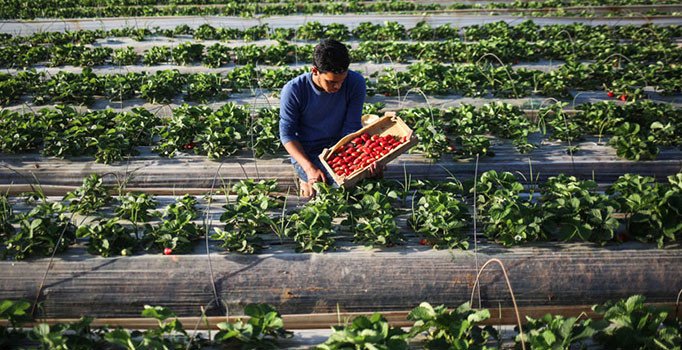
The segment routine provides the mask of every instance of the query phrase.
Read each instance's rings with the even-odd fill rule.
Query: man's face
[[[325,92],[330,93],[334,93],[339,91],[348,73],[347,71],[339,74],[331,72],[322,73],[315,67],[312,68],[313,78],[313,82],[320,88]]]

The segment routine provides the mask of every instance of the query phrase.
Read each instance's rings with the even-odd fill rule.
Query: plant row
[[[662,44],[652,41],[642,44],[621,44],[612,40],[599,39],[572,41],[562,37],[558,40],[530,42],[513,39],[488,39],[468,43],[457,40],[415,43],[383,41],[363,41],[356,47],[349,50],[351,62],[406,62],[413,60],[438,63],[465,62],[472,63],[483,60],[494,62],[518,63],[521,59],[525,62],[543,60],[605,60],[624,57],[630,62],[640,64],[659,62],[668,63],[682,61],[682,49],[675,44]],[[295,63],[312,63],[314,45],[298,45],[281,41],[275,45],[263,45],[253,44],[231,47],[217,43],[207,47],[200,43],[184,42],[173,47],[164,45],[154,46],[138,54],[133,46],[116,49],[109,47],[90,47],[70,44],[50,46],[14,45],[0,48],[0,68],[25,68],[44,63],[48,66],[55,67],[67,65],[89,67],[107,65],[121,66],[143,64],[150,66],[169,63],[183,65],[202,64],[211,68],[224,67],[231,64],[240,65],[250,64],[283,65]]]
[[[0,197],[0,251],[4,257],[19,260],[31,257],[49,256],[55,252],[63,252],[78,239],[86,240],[88,253],[102,256],[129,255],[143,251],[170,254],[192,253],[196,241],[204,237],[227,251],[248,254],[258,253],[265,248],[266,239],[292,242],[298,252],[323,252],[335,248],[339,239],[350,238],[353,243],[373,247],[390,247],[407,243],[405,230],[398,227],[396,220],[399,216],[406,218],[407,225],[421,239],[420,244],[440,249],[468,248],[473,220],[469,202],[477,203],[477,219],[483,226],[483,235],[489,240],[508,246],[538,241],[593,242],[601,244],[634,240],[656,243],[661,247],[682,237],[682,175],[668,176],[668,184],[660,184],[650,177],[627,174],[622,176],[603,193],[598,192],[596,182],[563,175],[551,177],[544,183],[533,182],[528,190],[511,173],[487,171],[474,184],[465,185],[455,180],[444,182],[414,181],[382,181],[364,182],[349,192],[316,183],[317,197],[299,208],[286,208],[285,198],[275,192],[278,184],[273,180],[244,180],[224,189],[227,200],[220,218],[221,224],[211,232],[205,218],[203,227],[198,224],[197,198],[187,195],[158,211],[155,197],[145,194],[122,193],[115,199],[109,193],[113,190],[105,186],[101,177],[93,175],[85,179],[82,186],[66,195],[60,202],[49,201],[38,191],[24,195],[32,209],[16,214],[8,197]],[[75,215],[88,216],[89,220],[76,225]],[[113,208],[114,216],[101,214],[104,208]]]
[[[64,18],[162,16],[199,16],[214,15],[239,16],[309,14],[320,13],[333,14],[377,12],[413,12],[464,9],[543,9],[554,8],[559,11],[574,13],[563,8],[579,5],[601,7],[605,5],[614,5],[623,6],[641,4],[676,4],[674,0],[620,0],[598,1],[572,0],[536,1],[493,2],[483,5],[457,2],[448,5],[415,3],[410,1],[330,2],[264,2],[200,1],[203,6],[190,6],[198,2],[185,3],[167,2],[163,5],[141,3],[134,1],[91,2],[89,6],[80,6],[78,2],[70,1],[64,4],[51,2],[47,0],[40,1],[33,6],[28,6],[17,0],[3,0],[0,4],[0,19]],[[100,7],[94,4],[104,3]],[[590,10],[585,12],[594,15]]]
[[[367,80],[368,95],[381,94],[388,96],[399,96],[410,90],[418,90],[427,95],[459,95],[471,97],[489,96],[511,98],[521,98],[531,96],[540,96],[570,99],[576,91],[592,91],[607,90],[623,95],[622,101],[645,98],[644,87],[651,86],[663,94],[679,94],[682,90],[682,66],[664,64],[660,62],[644,66],[633,64],[619,65],[615,61],[588,64],[569,62],[551,71],[534,70],[523,68],[514,69],[511,65],[497,65],[486,63],[446,65],[426,62],[413,63],[402,69],[387,68],[370,74]],[[61,71],[53,75],[33,70],[21,71],[16,74],[0,74],[0,105],[6,106],[17,102],[30,95],[33,103],[40,105],[51,103],[92,104],[98,96],[114,101],[142,98],[153,103],[166,103],[180,97],[187,101],[205,102],[225,99],[228,92],[238,92],[245,89],[278,91],[291,79],[307,71],[310,67],[257,68],[251,64],[233,68],[223,73],[180,73],[177,69],[161,70],[154,73],[134,73],[94,74],[90,68],[84,68],[81,73]]]
[[[43,109],[35,114],[20,114],[6,110],[0,111],[0,125],[8,128],[0,131],[0,150],[4,153],[19,153],[39,150],[42,155],[58,157],[94,156],[97,162],[112,163],[138,154],[138,147],[151,146],[153,151],[164,157],[173,157],[180,152],[203,155],[213,160],[220,160],[241,150],[250,149],[255,157],[277,154],[281,151],[278,126],[279,120],[278,109],[261,109],[252,116],[248,107],[229,103],[213,111],[209,107],[183,105],[175,109],[171,118],[162,119],[143,108],[135,108],[131,111],[118,113],[110,109],[78,113],[72,107],[60,105],[53,109]]]
[[[130,331],[119,327],[91,327],[93,318],[85,316],[73,323],[60,323],[56,324],[38,323],[31,328],[24,327],[26,322],[32,321],[29,311],[31,304],[26,301],[3,300],[0,304],[0,318],[9,322],[6,327],[0,325],[0,346],[9,348],[36,345],[40,348],[84,350],[97,348],[158,349],[279,349],[283,348],[281,340],[292,337],[294,333],[285,329],[282,317],[273,306],[266,304],[249,304],[244,307],[245,319],[217,324],[218,331],[213,338],[189,333],[174,313],[165,307],[145,305],[141,317],[154,319],[158,322],[157,326],[144,331]],[[514,338],[515,348],[521,348],[522,344],[531,349],[572,349],[598,345],[604,349],[678,349],[682,344],[682,322],[665,309],[647,305],[643,296],[635,295],[628,298],[595,305],[591,308],[600,319],[581,317],[566,317],[549,313],[537,319],[527,316],[521,329],[516,328]],[[370,316],[357,316],[332,327],[332,334],[322,343],[312,348],[319,350],[355,349],[408,350],[416,338],[424,349],[502,349],[502,337],[493,326],[483,324],[491,321],[491,311],[487,309],[473,309],[468,302],[451,309],[444,305],[436,306],[424,302],[411,310],[406,318],[414,324],[407,330],[391,325],[381,313],[375,313]]]
[[[676,25],[664,26],[645,24],[640,26],[630,25],[589,25],[580,23],[539,25],[530,19],[513,26],[504,21],[493,22],[481,25],[466,26],[459,28],[446,24],[434,27],[423,20],[410,29],[395,21],[386,21],[382,24],[367,22],[361,22],[353,29],[341,23],[332,23],[325,25],[317,21],[308,22],[298,27],[280,28],[271,28],[267,23],[246,28],[214,27],[206,23],[194,29],[184,24],[171,29],[126,27],[107,30],[100,29],[57,32],[40,32],[27,36],[13,36],[7,33],[0,34],[0,45],[5,46],[24,44],[94,44],[96,40],[114,37],[129,37],[140,42],[151,36],[163,36],[171,38],[192,36],[195,40],[218,40],[222,41],[239,40],[251,41],[267,39],[274,40],[308,40],[315,41],[326,38],[334,38],[341,41],[356,40],[360,41],[441,40],[454,40],[471,41],[497,39],[507,39],[522,40],[529,42],[567,39],[572,41],[619,40],[629,40],[644,44],[653,41],[663,44],[671,43],[674,38],[682,37],[682,26]]]
[[[248,107],[229,103],[215,110],[202,106],[183,105],[174,109],[171,117],[162,119],[143,108],[135,108],[131,111],[118,113],[110,109],[78,113],[71,107],[60,105],[53,109],[46,108],[34,113],[23,113],[7,110],[0,110],[0,153],[15,154],[38,151],[43,155],[63,158],[93,156],[97,162],[111,163],[137,155],[139,147],[148,146],[162,157],[173,157],[181,153],[203,155],[212,160],[221,160],[240,151],[250,150],[255,157],[282,155],[282,148],[279,139],[279,110],[275,108],[263,108],[252,114]],[[399,110],[398,114],[412,127],[420,141],[413,150],[429,158],[495,156],[491,136],[510,140],[521,153],[531,152],[538,145],[528,142],[530,134],[540,132],[548,138],[569,143],[567,153],[578,156],[581,150],[575,145],[589,135],[605,140],[616,149],[618,156],[632,160],[654,160],[662,147],[679,147],[682,143],[682,111],[669,105],[643,101],[623,105],[607,102],[579,105],[575,114],[565,113],[566,103],[559,103],[539,110],[538,122],[532,123],[520,108],[509,104],[497,102],[477,107],[467,104],[446,109],[414,108]],[[365,105],[365,113],[380,114],[383,104]]]
[[[439,158],[445,155],[451,155],[455,158],[470,158],[476,156],[495,156],[490,136],[511,140],[516,149],[523,154],[529,152],[539,146],[528,141],[529,135],[539,132],[551,140],[559,140],[568,143],[567,153],[571,155],[580,155],[580,150],[575,144],[588,136],[597,137],[600,144],[603,140],[615,149],[619,157],[634,160],[646,160],[655,159],[662,147],[679,147],[682,143],[682,111],[667,104],[658,104],[647,100],[620,105],[610,102],[586,103],[576,107],[576,113],[568,114],[564,109],[567,103],[558,103],[542,108],[538,111],[538,120],[534,123],[529,120],[520,108],[506,103],[497,102],[484,105],[478,108],[467,104],[446,109],[423,108],[423,107],[404,109],[397,112],[413,129],[420,141],[414,149],[429,158]]]

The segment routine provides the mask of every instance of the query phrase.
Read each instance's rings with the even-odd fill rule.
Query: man
[[[311,72],[302,74],[288,82],[282,89],[280,107],[280,140],[291,157],[292,163],[300,180],[302,197],[310,197],[314,195],[313,184],[320,181],[329,183],[333,179],[321,163],[318,157],[324,148],[332,146],[344,136],[362,128],[361,120],[362,110],[366,94],[366,83],[361,74],[348,69],[350,62],[348,50],[344,44],[332,39],[325,39],[315,47]]]

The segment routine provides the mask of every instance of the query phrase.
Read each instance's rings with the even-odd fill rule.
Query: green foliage
[[[467,249],[469,245],[465,229],[469,228],[470,217],[467,205],[462,202],[452,192],[437,190],[419,190],[419,199],[414,207],[412,215],[408,221],[409,225],[417,232],[425,236],[428,242],[435,248],[457,248]]]
[[[499,174],[492,170],[482,174],[476,186],[478,208],[481,219],[485,226],[484,231],[487,237],[507,246],[518,244],[524,242],[533,241],[544,237],[541,227],[542,222],[540,210],[537,204],[529,200],[522,199],[519,194],[523,190],[523,186],[517,181],[513,174],[505,172]]]
[[[527,322],[523,327],[524,330],[523,337],[519,334],[516,338],[517,343],[523,342],[530,346],[531,349],[571,349],[576,347],[585,348],[585,341],[590,339],[596,332],[592,325],[592,319],[580,320],[575,317],[564,318],[563,316],[547,314],[539,319],[534,319],[526,315]]]
[[[192,244],[200,238],[202,233],[201,229],[193,220],[197,217],[196,206],[197,200],[192,196],[186,195],[174,202],[164,209],[161,214],[162,222],[158,225],[147,230],[144,239],[147,249],[154,249],[162,251],[166,248],[171,248],[174,253],[190,253],[193,249]]]
[[[367,187],[356,196],[352,196],[353,201],[349,205],[347,210],[348,214],[348,219],[344,222],[349,225],[354,234],[353,241],[370,246],[376,245],[383,246],[392,246],[403,243],[406,238],[400,233],[395,221],[395,211],[392,206],[391,201],[397,199],[397,193],[389,189],[385,191],[381,188],[377,186],[374,190],[370,190]]]
[[[668,311],[661,310],[644,304],[645,298],[640,295],[634,295],[627,299],[614,302],[610,301],[603,304],[593,306],[593,310],[603,316],[603,320],[594,323],[597,331],[593,338],[599,343],[610,349],[622,348],[633,349],[673,349],[682,345],[682,324],[677,320],[668,319]]]
[[[219,331],[215,337],[215,342],[231,348],[250,349],[276,349],[280,348],[277,341],[278,339],[291,337],[294,333],[284,330],[281,316],[272,306],[265,304],[250,304],[245,306],[244,313],[250,318],[245,322],[240,320],[234,323],[224,322],[218,324]]]
[[[127,193],[127,194],[119,198],[120,204],[115,208],[115,212],[118,217],[122,219],[127,219],[134,223],[148,222],[152,217],[152,210],[154,210],[158,204],[153,196],[146,193]]]
[[[480,326],[479,324],[490,317],[490,313],[487,309],[479,310],[473,310],[467,302],[453,310],[449,310],[443,305],[434,308],[429,303],[423,302],[409,313],[408,319],[415,322],[410,331],[410,337],[414,337],[422,333],[426,333],[425,349],[488,349],[487,343],[498,338],[498,332],[491,326]]]
[[[262,240],[258,234],[269,233],[275,225],[274,220],[269,216],[272,210],[281,207],[280,201],[272,196],[277,186],[276,181],[272,180],[255,182],[254,180],[242,180],[233,186],[231,191],[237,194],[236,202],[225,204],[225,211],[221,216],[220,221],[226,224],[224,229],[216,228],[216,233],[211,238],[222,242],[220,246],[230,251],[252,254],[262,249]]]
[[[158,71],[152,75],[146,75],[143,80],[140,90],[140,96],[148,101],[152,103],[167,103],[173,100],[176,96],[180,94],[183,86],[186,82],[186,77],[180,73],[177,69],[172,70],[166,70]]]
[[[344,326],[333,326],[333,332],[324,344],[319,345],[317,349],[322,350],[351,349],[366,350],[408,350],[407,339],[410,335],[397,327],[390,326],[387,320],[380,313],[376,313],[369,317],[363,316],[356,317],[351,323]]]
[[[668,241],[676,241],[682,232],[682,225],[679,220],[682,216],[681,214],[682,192],[679,185],[681,183],[679,174],[668,178],[669,183],[668,187],[658,184],[653,178],[632,174],[624,174],[606,190],[618,204],[619,211],[625,214],[626,232],[636,239],[647,242],[656,242],[660,248]]]
[[[194,62],[201,61],[203,54],[204,47],[202,44],[198,44],[189,42],[184,42],[171,49],[171,56],[174,63],[181,65],[186,65]]]
[[[328,185],[321,183],[316,183],[314,186],[317,196],[298,211],[290,215],[288,219],[292,226],[286,228],[286,234],[295,241],[297,251],[308,252],[322,252],[331,248],[335,241],[331,235],[334,231],[332,221],[334,217],[345,210],[347,202],[334,194],[342,190],[332,190]]]
[[[267,156],[277,155],[282,153],[283,149],[279,136],[279,108],[264,108],[259,110],[257,115],[252,122],[253,124],[250,130],[251,141],[249,141],[255,157],[260,158]]]
[[[61,204],[55,203],[39,202],[30,212],[17,214],[16,219],[19,224],[19,230],[8,236],[4,241],[4,251],[2,251],[3,256],[19,260],[34,256],[51,256],[53,251],[60,252],[65,251],[68,247],[75,239],[76,228],[63,213],[63,208]]]
[[[605,195],[596,193],[597,183],[590,180],[579,181],[575,177],[562,174],[556,177],[550,177],[541,187],[542,192],[543,230],[561,240],[576,240],[597,242],[603,244],[613,238],[614,232],[620,224],[614,217],[614,203]]]
[[[245,146],[250,116],[247,108],[232,103],[228,103],[206,117],[204,129],[198,134],[196,139],[200,144],[198,153],[207,155],[209,159],[218,160],[235,153]]]
[[[92,174],[84,180],[82,186],[68,193],[64,196],[63,201],[68,202],[68,210],[74,213],[78,213],[86,215],[94,213],[112,201],[112,198],[109,194],[109,190],[104,184],[102,177],[96,174]]]
[[[75,234],[80,238],[87,238],[88,242],[87,249],[89,253],[108,257],[112,255],[118,255],[127,256],[132,254],[136,248],[138,243],[134,235],[134,230],[128,228],[120,224],[117,219],[101,219],[92,224],[79,226]]]

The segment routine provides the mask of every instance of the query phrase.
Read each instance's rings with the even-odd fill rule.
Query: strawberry
[[[171,255],[173,251],[172,250],[171,248],[167,247],[165,249],[164,247],[163,254],[166,255]]]
[[[616,94],[612,91],[608,91],[607,94],[607,95],[609,98],[613,98],[615,95]]]
[[[421,245],[428,245],[429,243],[427,239],[423,238],[419,241],[420,246]]]
[[[627,95],[623,94],[619,96],[619,100],[624,102],[627,101]]]

